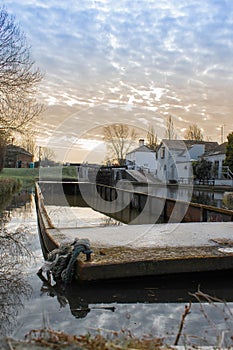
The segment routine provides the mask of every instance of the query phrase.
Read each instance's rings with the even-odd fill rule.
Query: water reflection
[[[222,200],[223,198],[223,193],[212,192],[200,191],[194,191],[192,197],[192,202],[201,204],[208,205],[220,208],[223,206]]]
[[[5,196],[0,196],[0,215],[3,210],[4,212],[4,210],[11,202],[12,198],[12,194],[6,193],[8,194],[3,195]]]
[[[233,301],[233,289],[232,272],[228,271],[224,273],[211,272],[207,273],[197,273],[178,275],[150,277],[115,281],[102,281],[82,284],[74,283],[69,286],[64,287],[64,285],[57,283],[53,285],[42,276],[39,276],[43,282],[41,291],[52,297],[56,297],[60,307],[64,307],[65,305],[69,304],[71,312],[77,318],[85,316],[82,312],[80,317],[77,310],[83,310],[87,311],[86,315],[92,309],[90,305],[118,303],[172,303],[197,302],[197,298],[193,295],[201,288],[204,293],[228,302]]]
[[[13,200],[10,197],[5,199],[5,203],[8,207],[8,210],[4,210],[2,205],[0,216],[0,297],[0,335],[6,335],[10,334],[14,328],[17,321],[16,319],[23,307],[25,299],[30,296],[32,289],[25,277],[24,265],[30,263],[32,256],[31,252],[27,248],[26,236],[27,236],[26,228],[21,227],[19,224],[15,225],[13,231],[11,226],[9,226],[15,211],[8,203]],[[27,194],[27,200],[22,202],[24,206],[30,201],[30,197]],[[18,198],[23,199],[19,195]]]
[[[152,194],[159,197],[171,198],[177,200],[185,201],[214,206],[217,207],[222,207],[223,192],[218,192],[202,190],[198,190],[191,188],[192,189],[186,188],[176,188],[168,187],[165,193],[165,190],[160,188],[156,188],[152,190],[150,190],[150,194]],[[137,190],[143,192],[144,187],[136,186]]]
[[[172,344],[177,334],[180,320],[183,312],[185,303],[192,302],[191,313],[185,323],[185,330],[182,339],[183,344],[215,345],[220,338],[223,345],[232,345],[232,336],[233,319],[231,303],[225,303],[233,300],[233,289],[232,272],[225,273],[193,274],[189,275],[151,278],[124,281],[95,283],[80,285],[74,284],[65,289],[60,284],[51,285],[44,281],[40,291],[50,298],[56,299],[65,316],[65,309],[68,305],[70,313],[77,323],[68,322],[77,326],[80,332],[84,329],[92,332],[99,329],[107,329],[113,332],[122,329],[128,330],[138,336],[151,333],[155,336],[164,336],[168,344]]]
[[[58,228],[74,228],[93,227],[102,226],[100,227],[111,226],[119,226],[124,224],[100,212],[96,211],[91,208],[87,207],[81,207],[77,206],[73,207],[50,205],[46,206],[46,210],[54,226]],[[77,203],[78,205],[78,200]]]

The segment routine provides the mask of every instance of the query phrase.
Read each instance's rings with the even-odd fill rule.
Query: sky
[[[104,159],[103,126],[115,123],[122,123],[135,128],[139,137],[144,137],[152,124],[160,140],[165,137],[167,117],[171,115],[178,139],[183,139],[187,128],[195,122],[201,129],[205,139],[221,142],[221,126],[224,131],[224,141],[228,133],[232,131],[233,77],[233,0],[117,0],[68,0],[6,0],[5,5],[9,13],[14,15],[27,37],[33,59],[44,75],[37,97],[46,107],[41,119],[34,127],[40,131],[37,138],[38,145],[53,148],[59,160],[78,162],[82,161],[99,162]]]

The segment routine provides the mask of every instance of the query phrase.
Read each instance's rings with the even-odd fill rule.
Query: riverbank
[[[76,167],[67,167],[59,166],[61,167],[41,168],[4,168],[0,175],[0,185],[3,189],[5,184],[1,181],[7,181],[5,183],[6,184],[8,180],[9,182],[13,180],[21,183],[22,188],[26,189],[29,188],[34,187],[36,180],[40,178],[46,178],[47,180],[56,178],[67,179],[77,179]],[[1,186],[1,182],[2,182],[2,186]]]
[[[19,179],[7,178],[0,178],[0,196],[8,195],[14,193],[20,189],[22,185],[22,183]]]
[[[39,173],[39,169],[19,168],[4,168],[2,172],[0,174],[0,186],[2,187],[4,186],[4,182],[6,183],[9,181],[13,182],[20,183],[22,188],[29,188],[33,186],[34,186],[36,179],[37,178]]]

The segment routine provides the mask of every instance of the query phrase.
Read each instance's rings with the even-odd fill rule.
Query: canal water
[[[149,193],[152,195],[175,199],[180,200],[208,205],[209,205],[221,208],[223,205],[222,201],[224,192],[206,191],[199,189],[195,189],[191,188],[171,186],[162,188],[160,187],[155,187],[151,185],[149,188]],[[135,189],[139,192],[144,192],[146,187],[141,186],[135,186]]]
[[[192,300],[191,313],[186,317],[182,334],[179,345],[188,344],[209,345],[232,346],[233,326],[233,279],[231,273],[225,275],[193,276],[166,278],[161,277],[133,282],[129,280],[125,282],[71,286],[65,291],[57,285],[50,286],[43,284],[36,273],[44,262],[39,240],[37,225],[37,220],[33,193],[23,192],[5,202],[6,209],[1,208],[1,233],[0,302],[0,334],[22,339],[31,329],[39,329],[46,326],[72,334],[80,335],[88,332],[94,334],[100,331],[103,335],[110,336],[116,331],[121,335],[123,331],[139,337],[146,336],[163,337],[166,344],[173,344],[179,329],[180,321],[186,305]],[[86,216],[91,220],[91,209],[79,207],[80,221]],[[104,217],[95,217],[94,221],[88,224],[97,225],[103,222]]]

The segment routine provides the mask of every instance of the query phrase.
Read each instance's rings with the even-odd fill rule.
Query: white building
[[[219,145],[211,151],[207,152],[203,155],[203,158],[207,160],[212,162],[213,166],[212,168],[214,179],[215,177],[215,184],[218,185],[228,185],[232,186],[233,184],[233,174],[229,168],[228,166],[224,166],[224,162],[226,157],[226,150],[227,142],[226,142]]]
[[[164,183],[176,183],[174,182],[193,183],[193,171],[192,162],[199,159],[205,152],[215,148],[219,144],[216,142],[194,141],[188,140],[169,140],[163,139],[157,150],[157,178]]]
[[[126,155],[126,164],[129,168],[137,170],[141,170],[148,173],[156,174],[157,168],[156,156],[156,152],[152,150],[147,146],[144,144],[144,140],[140,138],[139,143],[139,147],[130,152]]]
[[[226,184],[231,181],[233,186],[233,173],[231,173],[228,167],[223,166],[226,155],[226,143],[220,145],[216,142],[187,140],[171,140],[163,139],[158,147],[156,152],[152,150],[144,144],[144,140],[139,140],[139,147],[130,152],[126,156],[126,164],[129,168],[142,171],[145,173],[150,173],[154,175],[154,178],[163,183],[193,183],[193,161],[198,161],[203,158],[213,163],[213,176],[215,179],[215,184]]]
[[[223,168],[223,164],[226,157],[226,146],[227,142],[217,146],[216,148],[209,152],[206,152],[203,157],[205,159],[212,162],[213,166],[215,170],[215,176],[217,179],[221,179],[222,178]]]

